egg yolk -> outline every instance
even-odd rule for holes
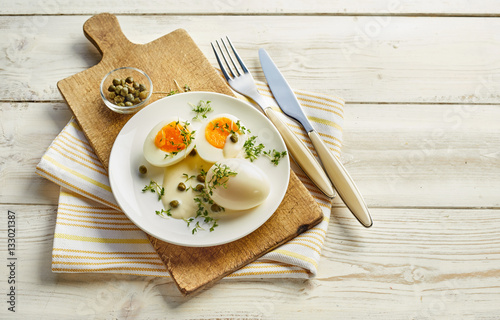
[[[220,149],[223,149],[227,138],[232,132],[239,132],[239,128],[238,125],[228,118],[224,117],[220,117],[222,118],[217,118],[208,123],[205,130],[205,137],[208,142],[213,146]]]
[[[157,134],[155,138],[155,145],[163,151],[168,152],[177,152],[182,150],[186,148],[190,144],[191,140],[191,134],[189,130],[183,126],[179,122],[173,121],[162,128]]]

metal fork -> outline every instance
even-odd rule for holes
[[[265,101],[259,92],[253,78],[228,37],[226,37],[227,42],[223,39],[217,40],[211,44],[213,49],[218,63],[223,74],[228,83],[234,90],[256,102],[264,113],[271,121],[280,133],[287,146],[288,150],[295,161],[304,172],[319,189],[327,196],[331,198],[335,195],[332,185],[322,167],[307,147],[288,127],[280,118],[277,112],[272,109]],[[234,57],[238,63],[235,63]]]

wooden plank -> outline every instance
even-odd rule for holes
[[[35,168],[45,151],[56,136],[68,122],[72,116],[66,105],[62,103],[42,103],[38,104],[18,103],[0,103],[0,131],[3,135],[0,139],[0,203],[16,203],[53,204],[57,203],[59,190],[58,186],[35,174]]]
[[[380,208],[372,211],[377,223],[372,229],[365,229],[352,219],[346,209],[335,209],[332,215],[317,278],[308,281],[298,280],[257,279],[247,280],[227,279],[191,298],[182,297],[171,280],[159,278],[95,274],[53,274],[50,270],[52,240],[56,206],[22,205],[0,205],[1,212],[16,211],[18,269],[17,274],[18,319],[49,317],[63,318],[69,314],[76,319],[133,317],[139,319],[172,317],[177,319],[210,318],[251,318],[300,319],[312,311],[317,318],[364,318],[376,319],[399,318],[465,318],[475,316],[479,318],[494,318],[499,310],[496,304],[499,293],[500,235],[497,231],[500,224],[500,210],[478,210],[406,209]],[[6,232],[6,215],[0,215],[1,232]],[[6,256],[7,246],[1,246],[0,254]]]
[[[120,16],[119,20],[126,36],[133,42],[146,43],[180,27],[185,28],[212,64],[217,65],[209,42],[226,34],[230,35],[255,77],[260,80],[264,80],[258,61],[257,48],[265,47],[294,88],[339,95],[349,102],[470,103],[500,103],[500,61],[492,57],[491,52],[500,52],[500,42],[493,30],[500,30],[500,18],[421,18],[389,17],[267,16],[161,16]],[[5,85],[0,88],[0,96],[9,101],[41,101],[61,99],[56,87],[57,81],[97,64],[100,58],[97,50],[90,45],[83,35],[81,26],[88,16],[36,16],[14,17],[4,16],[1,20],[0,36],[5,40],[0,45],[0,61]]]
[[[500,132],[497,122],[500,117],[500,105],[479,106],[459,105],[394,105],[348,104],[345,109],[344,138],[342,161],[355,180],[370,207],[404,206],[409,207],[500,207],[498,192],[500,188]],[[17,104],[2,103],[0,107],[0,119],[1,131],[7,139],[6,143],[0,144],[0,202],[19,203],[56,204],[57,198],[55,194],[46,190],[57,191],[54,184],[35,175],[34,168],[44,151],[70,118],[70,113],[64,104],[43,103]]]
[[[173,3],[169,1],[147,1],[138,6],[134,0],[111,1],[101,2],[96,0],[72,3],[60,0],[31,1],[12,0],[2,8],[2,14],[51,14],[55,15],[64,14],[96,14],[102,12],[109,12],[117,14],[138,14],[195,15],[202,14],[261,15],[308,14],[321,15],[330,14],[339,15],[386,14],[427,15],[431,14],[438,15],[482,15],[487,16],[500,14],[500,9],[496,0],[468,1],[435,1],[423,0],[407,1],[395,0],[391,1],[379,0],[362,0],[354,2],[347,0],[318,0],[313,2],[304,0],[297,0],[284,2],[256,0],[252,1],[234,0],[222,0],[210,1],[196,0],[188,1],[184,0]]]
[[[500,188],[500,127],[497,123],[500,118],[500,105],[477,106],[467,105],[381,105],[348,104],[345,109],[344,144],[342,150],[342,159],[348,171],[352,174],[367,202],[376,206],[455,207],[465,206],[476,207],[500,207],[500,198],[497,193]]]

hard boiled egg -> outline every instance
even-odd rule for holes
[[[259,168],[245,159],[238,158],[223,160],[213,165],[207,173],[205,184],[211,198],[214,202],[228,210],[246,210],[257,206],[264,202],[270,193],[270,183],[264,172]]]
[[[194,138],[193,131],[190,125],[187,121],[176,117],[173,117],[159,122],[149,133],[145,140],[143,147],[143,153],[146,160],[155,166],[164,167],[172,165],[182,160],[191,152],[194,147]]]
[[[201,158],[208,162],[214,163],[226,159],[236,157],[242,149],[246,138],[243,127],[238,118],[230,114],[220,114],[212,117],[200,127],[198,137],[196,143],[196,148]]]

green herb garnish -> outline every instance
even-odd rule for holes
[[[216,163],[213,170],[213,174],[211,178],[208,182],[207,184],[208,190],[208,194],[211,196],[213,193],[213,189],[219,186],[221,186],[225,188],[227,188],[227,183],[229,179],[229,177],[238,175],[237,174],[237,173],[231,170],[227,165],[223,164],[223,165]]]
[[[178,151],[172,151],[174,152],[166,153],[165,154],[164,159],[166,159],[170,157],[173,157],[178,154]],[[178,149],[180,148],[178,145]]]
[[[245,158],[250,160],[252,162],[258,158],[258,157],[262,152],[265,147],[262,143],[256,145],[256,136],[252,136],[246,140],[243,146],[245,153]]]
[[[265,155],[270,159],[273,164],[277,166],[279,163],[280,159],[286,156],[287,155],[287,151],[279,152],[274,149],[272,150],[264,151],[263,154]]]
[[[206,119],[207,118],[206,114],[214,110],[210,107],[211,101],[206,101],[200,100],[198,104],[196,106],[191,104],[191,105],[193,109],[191,110],[197,114],[193,119],[194,120],[200,120],[200,115],[202,119]]]
[[[237,131],[241,133],[241,134],[250,133],[251,133],[251,131],[242,125],[241,126],[240,120],[237,120],[236,125],[238,129]],[[231,131],[231,133],[236,133],[233,131]]]
[[[190,180],[191,179],[195,178],[197,176],[193,175],[189,176],[188,174],[184,173],[183,176],[186,180],[184,181],[186,182]]]
[[[162,196],[163,196],[165,191],[163,187],[161,186],[156,182],[152,180],[151,180],[148,186],[147,184],[142,190],[142,192],[150,191],[154,193],[156,192],[158,195],[158,200],[161,200]]]
[[[200,226],[199,221],[196,221],[196,225],[195,226],[192,230],[192,234],[194,234],[199,230],[205,230]]]
[[[171,217],[172,215],[170,211],[171,211],[170,207],[168,210],[161,209],[160,211],[155,211],[156,215],[157,215],[163,218]]]
[[[187,222],[187,226],[190,227],[195,220],[196,224],[192,230],[192,234],[196,233],[199,230],[204,230],[200,225],[200,221],[206,224],[210,225],[209,231],[212,232],[218,226],[217,222],[218,220],[211,216],[209,212],[215,212],[224,211],[224,208],[214,204],[214,201],[210,198],[211,190],[216,186],[226,186],[227,180],[223,177],[227,178],[237,174],[229,169],[229,167],[217,165],[214,171],[214,175],[211,180],[207,184],[209,189],[203,188],[198,189],[194,188],[198,193],[198,197],[194,198],[197,207],[196,216],[185,220]],[[207,174],[207,172],[202,169],[199,176],[205,179]],[[217,206],[217,211],[211,209],[214,205]]]

